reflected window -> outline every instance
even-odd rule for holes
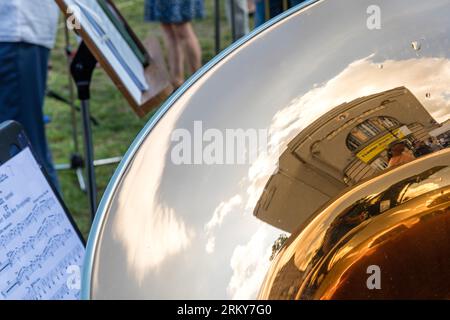
[[[391,117],[379,116],[367,120],[363,122],[354,128],[348,136],[346,141],[347,147],[350,151],[355,151],[368,141],[391,129],[399,126],[401,122]]]

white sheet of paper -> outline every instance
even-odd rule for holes
[[[41,171],[29,148],[28,147],[0,167],[0,299],[53,300],[72,300],[80,298],[80,275],[85,251],[84,246],[66,215],[61,205]]]

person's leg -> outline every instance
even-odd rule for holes
[[[247,6],[249,15],[253,15],[255,13],[256,9],[255,4],[255,0],[247,0]]]
[[[179,41],[175,32],[175,25],[171,24],[162,23],[161,25],[163,30],[164,37],[164,41],[167,49],[168,54],[168,58],[169,70],[171,78],[172,84],[177,88],[183,84],[184,80],[184,59],[183,46],[181,42]]]
[[[266,13],[265,8],[265,0],[256,0],[255,3],[255,22],[254,20],[255,28],[256,28],[262,25],[265,21],[265,17]]]
[[[52,160],[50,150],[47,143],[43,118],[43,108],[46,89],[48,58],[50,50],[40,46],[23,43],[2,43],[0,49],[0,121],[13,120],[17,121],[22,124],[27,135],[30,141],[35,155],[40,163],[42,163],[57,189],[59,189],[59,184]]]
[[[238,19],[238,29],[236,30],[240,31],[236,34],[240,37],[242,37],[250,32],[249,22],[250,24],[249,17],[249,8],[247,0],[236,0],[236,2],[238,10],[240,17],[240,19]]]
[[[19,80],[19,47],[17,43],[0,43],[0,122],[17,119],[20,113],[19,103],[20,105]]]
[[[270,0],[270,17],[271,19],[277,16],[283,12],[284,10],[284,5],[285,1],[283,0]]]
[[[283,12],[283,0],[258,0],[256,1],[255,24],[255,28],[260,26],[261,25],[265,22]],[[267,2],[269,4],[268,9],[266,6]]]
[[[248,8],[247,0],[226,0],[225,2],[226,6],[225,6],[227,18],[231,27],[233,22],[231,15],[231,5],[234,1],[235,15],[235,25],[236,35],[237,39],[238,39],[246,35],[249,31],[249,27]]]
[[[177,39],[183,44],[188,65],[190,69],[189,71],[192,73],[196,72],[197,70],[201,68],[201,54],[202,54],[200,45],[191,23],[186,21],[185,23],[177,24],[174,29]]]

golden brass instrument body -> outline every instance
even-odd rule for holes
[[[308,223],[293,234],[279,254],[270,270],[260,295],[261,299],[444,299],[450,297],[450,195],[450,149],[421,159],[407,165],[400,167],[363,182],[352,188],[327,205]],[[371,289],[366,280],[370,277],[370,266],[378,266],[381,272],[381,289]]]

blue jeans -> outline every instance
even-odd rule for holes
[[[50,50],[44,47],[36,45],[24,43],[0,43],[0,122],[8,120],[14,120],[21,123],[31,143],[34,153],[47,172],[55,186],[59,191],[59,185],[56,173],[54,168],[50,151],[48,147],[46,139],[43,112],[43,108],[46,89],[47,73],[49,54]]]
[[[266,15],[265,0],[256,0],[255,24],[255,28],[260,26],[261,25],[265,22],[266,22]],[[270,6],[270,18],[272,18],[278,15],[283,12],[283,0],[269,0]],[[301,3],[305,1],[306,0],[289,0],[289,6],[292,7]]]

